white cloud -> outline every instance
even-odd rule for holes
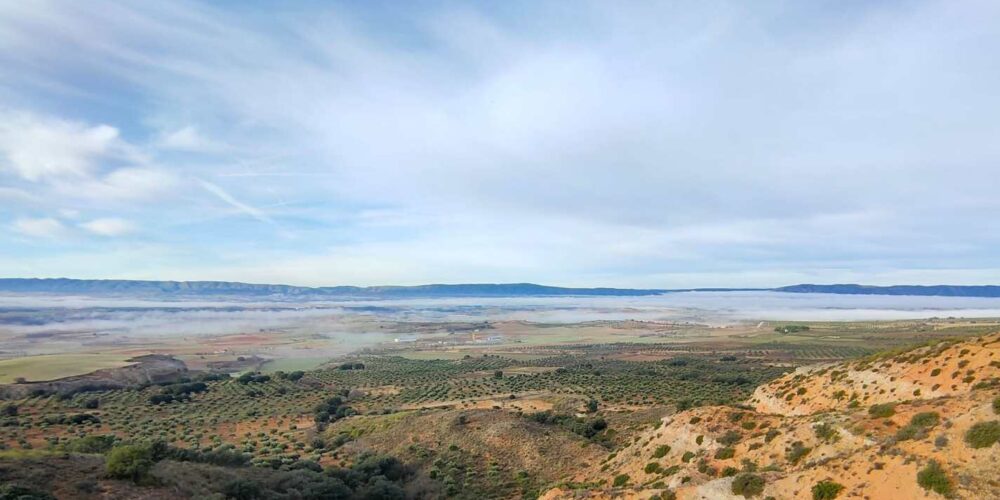
[[[31,237],[38,238],[56,239],[67,235],[67,229],[59,220],[52,218],[19,218],[14,221],[11,228],[18,233]]]
[[[111,237],[124,235],[132,232],[135,228],[133,223],[124,219],[118,218],[99,218],[79,225],[80,227],[94,234]]]
[[[152,167],[134,167],[117,169],[100,179],[94,181],[83,188],[91,191],[85,194],[90,197],[101,198],[143,200],[163,195],[170,191],[178,182],[176,176],[165,169]]]
[[[106,125],[91,126],[81,123],[42,117],[24,113],[0,113],[0,153],[5,157],[3,167],[30,181],[38,181],[65,178],[84,178],[94,170],[97,160],[113,151],[119,144],[119,133],[116,128]]]
[[[272,248],[238,218],[204,220],[220,201],[234,211],[314,238],[283,253],[281,272],[268,279],[376,282],[510,278],[580,284],[670,286],[669,280],[727,285],[727,275],[776,284],[819,268],[852,279],[884,269],[1000,269],[998,209],[1000,109],[995,58],[1000,46],[1000,3],[934,1],[830,7],[823,3],[710,1],[682,4],[529,2],[499,15],[489,7],[419,7],[391,24],[359,22],[350,9],[311,11],[261,23],[239,11],[187,3],[11,4],[0,20],[0,77],[29,102],[71,102],[77,111],[108,102],[100,118],[78,122],[34,117],[0,139],[5,169],[20,185],[0,196],[70,199],[96,204],[129,203],[145,212],[132,220],[199,220],[176,246],[222,256],[231,247]],[[337,260],[350,264],[316,274],[314,263]],[[202,164],[176,151],[220,153]],[[310,257],[303,248],[336,248],[321,257]],[[146,159],[133,144],[149,144]],[[267,259],[248,255],[248,267]],[[33,140],[10,142],[15,133]]]
[[[205,137],[194,126],[186,126],[176,130],[162,134],[157,143],[159,147],[166,149],[193,152],[218,152],[224,149],[222,145]]]

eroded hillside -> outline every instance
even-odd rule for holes
[[[1000,334],[958,342],[947,342],[846,363],[801,369],[758,388],[744,407],[711,406],[688,410],[664,418],[659,425],[640,434],[632,444],[607,456],[600,464],[578,473],[572,481],[546,493],[543,498],[666,498],[699,499],[742,498],[741,491],[750,496],[782,498],[1000,498],[1000,398]]]

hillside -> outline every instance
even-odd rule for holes
[[[1000,286],[990,285],[933,285],[929,286],[911,285],[876,286],[853,284],[831,284],[827,285],[813,284],[800,284],[776,288],[773,291],[792,293],[815,293],[861,295],[934,296],[973,297],[1000,297]]]
[[[759,497],[790,498],[944,498],[934,488],[959,498],[999,498],[1000,446],[996,442],[1000,428],[1000,333],[961,342],[948,342],[858,361],[799,370],[758,388],[745,407],[701,407],[673,414],[639,435],[631,445],[610,454],[598,465],[577,473],[573,481],[547,492],[542,498],[649,498],[655,494],[663,498],[700,499],[743,498],[733,494],[733,481],[762,486]],[[836,496],[813,497],[813,488],[823,481],[833,482],[817,488],[840,491]]]
[[[60,278],[0,278],[0,292],[15,293],[164,296],[245,296],[252,297],[275,296],[310,296],[344,298],[496,297],[565,296],[645,296],[679,292],[723,292],[768,291],[786,293],[813,293],[859,295],[888,295],[974,297],[1000,297],[1000,286],[987,285],[977,286],[944,285],[924,286],[901,285],[891,286],[872,286],[853,284],[832,284],[828,285],[800,284],[775,288],[729,288],[723,287],[656,289],[609,288],[575,288],[540,285],[531,283],[509,283],[433,284],[409,286],[331,286],[315,287],[218,281],[97,280]]]
[[[665,290],[606,288],[569,288],[540,285],[529,283],[495,284],[433,284],[413,286],[378,286],[364,287],[348,286],[314,287],[217,281],[153,281],[131,280],[84,280],[63,278],[45,279],[0,278],[0,292],[23,293],[118,295],[172,295],[287,296],[322,296],[352,298],[470,297],[559,296],[639,296],[660,294]]]

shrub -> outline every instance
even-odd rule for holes
[[[731,490],[734,495],[741,495],[748,498],[761,494],[763,491],[765,483],[764,479],[760,475],[749,473],[743,473],[735,477],[731,486]]]
[[[930,490],[945,496],[950,495],[952,490],[951,482],[937,461],[932,460],[925,468],[918,472],[917,477],[917,481],[920,486],[926,490]]]
[[[870,407],[869,412],[870,415],[877,418],[887,418],[893,416],[895,413],[895,404],[891,403],[886,403],[884,404],[877,404]]]
[[[109,476],[118,479],[128,479],[134,482],[139,482],[147,478],[148,474],[154,463],[151,448],[143,445],[126,445],[113,448],[108,455],[106,463],[106,470]]]
[[[620,474],[614,478],[613,483],[613,487],[622,487],[626,485],[629,481],[630,477],[626,474]]]
[[[106,435],[102,436],[88,436],[72,441],[66,445],[67,451],[79,453],[83,453],[100,454],[105,453],[113,447],[115,440],[114,435]]]
[[[913,416],[910,421],[910,425],[921,427],[932,427],[938,424],[940,419],[938,413],[934,412],[922,412]]]
[[[927,436],[927,430],[922,427],[911,424],[899,429],[895,435],[896,441],[904,441],[914,439],[922,439]]]
[[[42,492],[18,485],[10,484],[0,485],[0,500],[56,500],[55,497],[45,492]]]
[[[811,452],[811,448],[807,447],[800,441],[795,441],[786,454],[786,458],[790,463],[796,464],[803,458]]]
[[[227,500],[254,500],[264,498],[264,492],[260,485],[256,482],[238,478],[226,483],[223,488],[222,492]]]
[[[670,451],[670,447],[667,445],[659,445],[655,450],[652,456],[654,458],[662,458]]]
[[[644,467],[644,471],[648,474],[656,473],[661,471],[661,465],[657,462],[650,462]]]
[[[982,422],[974,425],[965,433],[965,440],[968,445],[973,448],[987,448],[992,446],[1000,440],[1000,421],[994,421],[992,422]]]
[[[690,462],[690,461],[695,455],[694,453],[690,451],[686,451],[681,458],[682,462],[686,463]]]
[[[813,500],[830,500],[835,499],[844,488],[844,486],[835,482],[826,480],[816,483],[811,490]]]
[[[994,413],[999,414],[1000,414],[1000,397],[998,397],[993,400],[992,406]]]
[[[716,451],[714,457],[721,460],[724,459],[728,459],[733,458],[735,454],[735,450],[730,447],[725,447],[727,448],[722,448]]]
[[[929,433],[929,428],[938,424],[940,417],[936,412],[924,412],[914,415],[911,419],[910,423],[898,430],[895,436],[897,440],[901,441],[913,439],[923,439],[927,437]]]
[[[768,443],[782,433],[776,429],[771,429],[766,433],[765,438],[765,442]]]
[[[737,443],[742,439],[742,435],[738,432],[731,430],[726,432],[723,436],[718,439],[718,442],[724,446],[730,446]]]
[[[730,466],[728,466],[723,469],[721,473],[722,477],[729,477],[734,476],[736,475],[738,471],[739,470],[734,467]]]
[[[814,427],[814,431],[817,437],[823,441],[831,442],[832,441],[836,441],[839,436],[835,428],[828,423],[824,422]]]
[[[944,435],[940,435],[935,439],[934,443],[935,447],[939,449],[947,446],[949,442],[948,438]]]

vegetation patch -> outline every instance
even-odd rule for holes
[[[940,465],[937,461],[931,460],[928,465],[918,472],[917,477],[917,481],[920,486],[926,490],[929,490],[945,496],[950,496],[952,492],[952,485],[950,480]]]
[[[831,500],[836,498],[844,488],[844,486],[838,483],[826,480],[816,483],[811,490],[813,500]]]
[[[731,486],[731,490],[734,495],[741,495],[747,499],[760,494],[764,491],[765,482],[764,478],[759,475],[751,473],[744,473],[736,476],[733,481]]]
[[[869,415],[876,418],[887,418],[892,417],[895,413],[895,403],[887,403],[883,404],[878,404],[874,405],[869,408]]]
[[[981,422],[973,425],[965,434],[965,442],[972,448],[987,448],[992,446],[1000,440],[1000,421],[994,421],[990,422]]]

